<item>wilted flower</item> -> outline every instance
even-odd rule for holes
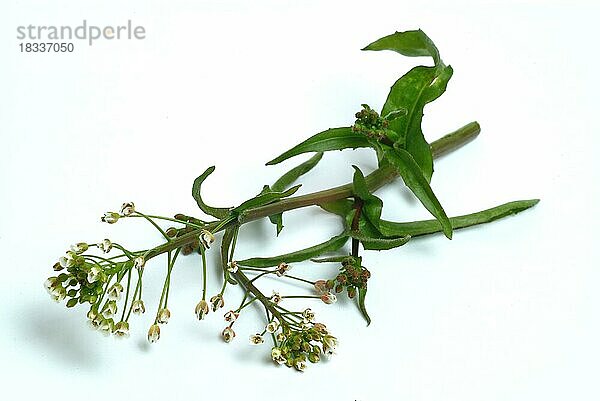
[[[160,328],[157,324],[153,324],[149,329],[147,336],[147,338],[150,343],[154,343],[158,341],[160,337]]]
[[[328,292],[326,293],[321,295],[321,300],[326,304],[332,304],[336,302],[337,301],[337,297],[332,293]]]
[[[143,270],[144,267],[146,262],[144,257],[143,256],[139,256],[134,259],[134,267],[139,270]]]
[[[93,283],[101,279],[102,273],[102,269],[98,266],[93,266],[90,270],[87,275],[87,280],[89,283]]]
[[[239,267],[236,261],[229,261],[227,265],[227,270],[231,273],[235,273],[238,271]]]
[[[111,224],[112,224],[116,223],[119,219],[120,217],[119,213],[113,212],[107,212],[101,217],[101,221],[104,222]]]
[[[213,234],[209,231],[205,229],[202,229],[200,235],[200,239],[202,243],[206,249],[210,248],[210,246],[215,240],[215,238]]]
[[[264,343],[264,340],[261,334],[258,333],[250,336],[250,340],[251,344],[256,345],[258,345]]]
[[[70,246],[71,251],[77,254],[80,254],[86,251],[89,247],[90,246],[86,243],[80,242],[82,243],[77,243]]]
[[[121,215],[125,216],[129,216],[135,212],[135,207],[133,202],[126,202],[125,204],[124,202],[121,208]]]
[[[276,275],[280,277],[284,275],[285,275],[286,272],[291,269],[291,266],[284,262],[281,262],[278,266],[276,270]]]
[[[318,280],[314,283],[314,287],[316,291],[319,295],[321,295],[328,292],[329,290],[327,286],[327,281],[325,280]]]
[[[224,302],[222,294],[218,294],[210,298],[210,303],[212,304],[212,308],[213,312],[217,312],[216,311],[224,306]]]
[[[274,303],[274,304],[278,304],[281,300],[282,299],[281,296],[278,292],[274,291],[270,299],[270,301]]]
[[[129,337],[129,323],[124,321],[120,321],[115,325],[113,334],[118,338],[125,338]]]
[[[158,313],[157,322],[161,324],[167,324],[171,316],[170,311],[168,308],[162,308]]]
[[[235,322],[239,316],[239,312],[232,311],[228,311],[224,316],[225,321],[228,322]]]
[[[113,319],[104,319],[100,325],[99,330],[103,335],[107,336],[111,334],[113,332],[114,328],[114,323]]]
[[[141,300],[137,300],[133,301],[132,306],[132,311],[134,314],[141,315],[144,313],[145,313],[145,307],[144,302],[140,299]]]
[[[275,320],[273,320],[266,325],[266,331],[270,333],[275,333],[279,327],[279,322]]]
[[[97,247],[105,253],[109,253],[112,248],[112,242],[108,239],[104,239],[103,241],[97,244]]]
[[[119,300],[123,291],[123,287],[120,283],[116,282],[118,283],[113,284],[108,291],[108,296],[109,300],[115,300],[115,301]]]
[[[311,322],[314,320],[315,316],[314,312],[309,308],[307,308],[302,312],[303,320],[307,322]]]
[[[232,328],[231,327],[227,327],[223,330],[222,334],[223,340],[227,343],[231,342],[236,335]]]
[[[209,307],[208,303],[204,300],[202,300],[196,305],[195,312],[196,315],[199,320],[203,320],[205,317],[209,312]]]

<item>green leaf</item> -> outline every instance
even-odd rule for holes
[[[453,72],[452,67],[448,66],[439,68],[418,66],[414,68],[395,82],[390,91],[380,114],[384,115],[400,108],[408,110],[408,115],[389,122],[389,128],[398,133],[400,137],[405,138],[405,148],[413,157],[429,182],[433,173],[433,159],[430,146],[425,139],[421,127],[423,112],[425,105],[441,96],[444,92]]]
[[[439,51],[431,40],[420,28],[419,30],[399,32],[383,37],[370,44],[361,50],[371,50],[375,51],[386,50],[391,50],[408,57],[431,56],[437,66],[441,63]]]
[[[317,205],[326,211],[340,216],[345,218],[352,210],[353,201],[346,199],[339,199],[339,200],[322,203]]]
[[[280,177],[271,187],[272,190],[278,192],[284,191],[286,189],[291,185],[299,178],[303,175],[307,173],[315,167],[322,158],[324,152],[318,152],[308,160],[293,168]]]
[[[319,263],[340,263],[345,260],[349,259],[354,260],[354,257],[347,255],[338,255],[340,256],[336,256],[321,258],[315,258],[311,259],[312,262]]]
[[[277,164],[287,159],[303,153],[312,152],[322,152],[334,150],[340,150],[350,148],[370,147],[371,146],[367,138],[362,134],[353,132],[351,127],[342,127],[340,128],[333,128],[319,133],[311,137],[267,163],[267,165],[272,165]]]
[[[282,192],[268,191],[263,190],[259,195],[242,203],[242,204],[233,209],[232,212],[237,213],[241,213],[248,209],[263,206],[277,201],[283,198],[288,197],[294,194],[302,185],[297,185],[287,190]]]
[[[276,192],[284,191],[300,177],[308,172],[316,166],[323,156],[323,152],[318,152],[308,160],[290,170],[283,175],[270,187],[265,187]],[[277,234],[278,236],[283,227],[282,213],[269,216],[269,220],[276,225]]]
[[[446,214],[419,167],[409,153],[402,149],[391,149],[385,152],[384,156],[398,172],[402,178],[404,182],[426,208],[440,223],[444,233],[450,240],[452,237],[452,227]]]
[[[406,244],[411,238],[410,234],[403,237],[391,238],[380,238],[367,236],[359,232],[350,231],[351,237],[360,241],[363,246],[365,250],[387,250],[395,248]]]
[[[364,214],[374,227],[377,228],[380,220],[383,204],[381,199],[370,193],[370,192],[362,172],[357,166],[352,166],[355,170],[353,178],[353,191],[354,195],[361,199],[364,202],[360,213]]]
[[[367,322],[367,326],[369,326],[371,322],[371,319],[368,314],[365,305],[365,301],[367,290],[366,286],[365,288],[359,288],[358,291],[358,303],[359,309],[366,320]]]
[[[201,175],[194,180],[192,191],[192,195],[195,200],[202,211],[207,214],[216,218],[221,219],[226,217],[230,213],[230,208],[221,208],[208,206],[203,200],[201,196],[201,187],[206,178],[215,170],[215,166],[211,166]]]
[[[525,200],[509,202],[495,207],[478,212],[450,218],[450,223],[454,229],[458,229],[486,223],[519,213],[532,207],[538,203],[539,199]],[[412,222],[400,223],[381,220],[380,225],[380,229],[384,235],[393,236],[409,235],[414,237],[419,236],[426,235],[442,231],[442,227],[438,220],[431,220]]]
[[[294,252],[277,256],[265,258],[252,258],[240,261],[238,261],[238,264],[244,266],[262,268],[276,266],[281,262],[292,263],[304,261],[318,256],[327,252],[332,252],[341,248],[348,241],[349,235],[346,231],[339,235],[331,238],[329,240],[311,247]]]

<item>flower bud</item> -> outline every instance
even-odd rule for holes
[[[123,203],[121,209],[121,215],[125,216],[129,216],[135,212],[135,207],[133,202],[125,202],[127,203]]]
[[[157,324],[153,324],[149,329],[147,336],[147,338],[150,343],[154,343],[158,341],[160,337],[160,328]]]
[[[87,243],[79,242],[81,243],[77,243],[70,246],[71,251],[77,254],[80,254],[88,250],[89,246]]]
[[[223,330],[222,334],[223,340],[227,343],[231,342],[236,335],[232,328],[231,327],[227,327]]]
[[[108,239],[104,239],[103,241],[97,244],[97,247],[102,251],[105,253],[109,253],[112,248],[112,242]]]
[[[56,262],[53,266],[53,270],[56,271],[60,271],[64,269],[64,268],[61,264],[60,262]]]
[[[143,301],[141,300],[134,300],[132,304],[132,311],[134,314],[141,315],[144,313],[145,313],[145,306]]]
[[[232,311],[228,311],[224,316],[225,321],[228,322],[232,323],[236,321],[239,316],[239,312]]]
[[[107,212],[101,217],[101,221],[104,222],[111,224],[113,224],[117,222],[119,220],[120,216],[118,213],[114,212]]]
[[[320,361],[320,357],[318,353],[310,353],[308,356],[309,361],[312,363],[318,363]]]
[[[259,345],[265,342],[264,341],[263,336],[258,333],[250,336],[250,340],[251,344],[255,345]]]
[[[314,287],[317,293],[320,295],[324,293],[328,292],[327,283],[327,281],[325,280],[317,280],[314,285]]]
[[[174,227],[170,227],[164,232],[166,233],[168,237],[172,238],[176,237],[178,230]]]
[[[205,229],[203,229],[202,231],[201,229],[200,239],[202,243],[206,249],[210,248],[210,246],[215,240],[215,238],[213,234],[209,231]]]
[[[204,300],[202,300],[196,305],[195,312],[196,315],[199,320],[203,320],[205,317],[209,312],[209,307],[208,303]]]
[[[332,304],[336,302],[337,301],[337,297],[332,293],[329,292],[321,295],[321,300],[326,304]]]
[[[129,323],[124,321],[120,321],[115,325],[113,334],[118,338],[121,339],[129,337]]]
[[[170,318],[171,314],[169,309],[167,308],[162,308],[158,313],[157,322],[160,324],[167,324]]]

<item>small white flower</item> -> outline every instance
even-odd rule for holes
[[[134,267],[139,270],[143,270],[144,267],[146,262],[144,257],[143,256],[139,256],[134,259]]]
[[[60,285],[57,285],[51,289],[50,295],[53,300],[57,302],[60,302],[65,299],[66,295],[66,289],[64,288]]]
[[[307,365],[306,364],[305,360],[299,359],[301,360],[297,360],[294,365],[297,370],[303,372],[306,368]]]
[[[133,313],[139,315],[143,315],[141,314],[145,313],[145,306],[143,301],[141,300],[135,300],[132,304],[132,308],[131,308]]]
[[[129,216],[135,212],[135,207],[133,202],[126,202],[125,204],[124,202],[121,208],[121,215],[124,216]]]
[[[113,284],[108,291],[108,296],[109,300],[111,300],[118,301],[121,297],[122,291],[123,293],[123,287],[121,284],[117,282],[117,283]]]
[[[199,320],[203,320],[209,312],[209,307],[208,303],[204,300],[202,300],[196,305],[195,312],[196,315]]]
[[[103,241],[97,244],[97,247],[102,251],[105,253],[109,253],[112,248],[112,242],[108,239],[104,239]]]
[[[58,281],[57,277],[50,277],[46,279],[44,283],[44,287],[50,295],[52,292],[53,288],[57,285]]]
[[[93,266],[90,270],[87,275],[87,280],[89,283],[93,283],[101,279],[102,271],[102,269],[98,266]]]
[[[104,222],[111,224],[112,224],[116,223],[119,219],[120,217],[119,213],[113,212],[107,212],[101,217],[101,221]]]
[[[217,312],[216,311],[224,306],[224,302],[223,298],[221,294],[218,294],[210,298],[210,301],[212,305],[212,308],[213,312]]]
[[[337,338],[330,335],[327,335],[323,337],[322,341],[324,349],[324,353],[328,356],[332,356],[334,352],[338,346],[338,342]]]
[[[276,339],[278,342],[282,342],[285,341],[286,337],[284,333],[282,332],[281,332],[276,335]]]
[[[232,311],[228,311],[224,316],[225,321],[228,322],[232,323],[236,321],[239,316],[239,312]]]
[[[236,261],[229,261],[227,265],[227,270],[231,273],[235,273],[238,271],[239,267]]]
[[[171,314],[169,309],[167,308],[162,308],[158,313],[157,322],[160,324],[167,324],[170,318]]]
[[[101,314],[100,316],[99,314],[89,319],[88,322],[88,326],[94,330],[99,330],[100,327],[104,320],[104,319]]]
[[[115,325],[113,334],[118,338],[121,339],[129,337],[129,323],[124,321],[120,321]]]
[[[89,247],[90,246],[86,243],[80,242],[81,243],[77,243],[70,246],[71,251],[77,254],[80,254],[86,251]]]
[[[314,320],[315,316],[314,312],[309,308],[307,308],[302,312],[303,320],[306,322],[311,322]]]
[[[227,343],[231,342],[236,335],[232,328],[231,327],[227,327],[223,330],[222,334],[223,340]]]
[[[275,320],[273,320],[266,325],[266,331],[272,334],[273,333],[275,333],[279,327],[279,322]]]
[[[150,343],[154,343],[158,341],[160,337],[160,328],[157,324],[153,324],[149,329],[147,336],[147,338]]]
[[[273,347],[271,351],[271,356],[274,361],[282,355],[281,349],[277,347]]]
[[[99,327],[99,331],[105,336],[111,335],[114,329],[114,323],[113,319],[104,319],[100,325]]]
[[[211,244],[215,241],[215,238],[213,234],[209,231],[205,229],[202,229],[200,235],[200,239],[202,243],[206,249],[209,249]]]
[[[112,300],[105,305],[105,306],[102,310],[102,315],[107,319],[112,317],[116,314],[117,310],[117,306],[116,301]]]
[[[255,345],[259,345],[265,342],[264,341],[263,336],[258,333],[250,336],[250,340],[251,344]]]
[[[287,271],[291,269],[291,266],[284,262],[281,262],[278,266],[276,270],[276,275],[280,277],[284,276],[285,275]]]
[[[281,296],[278,292],[274,291],[270,299],[270,301],[274,303],[274,304],[278,304],[281,300],[282,299]]]
[[[326,293],[321,295],[321,300],[326,304],[332,304],[336,302],[337,300],[337,298],[335,294],[328,292]]]
[[[66,256],[60,257],[59,260],[60,265],[64,268],[68,268],[74,266],[75,266],[76,262],[75,253],[71,251],[67,251]]]

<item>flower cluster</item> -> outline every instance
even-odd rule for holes
[[[372,109],[366,104],[362,104],[363,109],[355,114],[356,119],[355,123],[352,127],[352,131],[365,135],[366,137],[375,139],[384,142],[393,142],[395,146],[404,146],[405,139],[397,133],[389,128],[389,121],[393,120],[398,117],[405,114],[405,110],[400,110],[392,112],[384,116],[380,116],[376,111]]]
[[[340,293],[345,289],[349,298],[354,298],[358,290],[367,288],[367,282],[371,275],[369,271],[365,267],[361,265],[361,257],[356,258],[351,256],[344,259],[341,263],[341,272],[332,280],[327,280],[326,286],[329,290],[333,289],[336,293]]]

